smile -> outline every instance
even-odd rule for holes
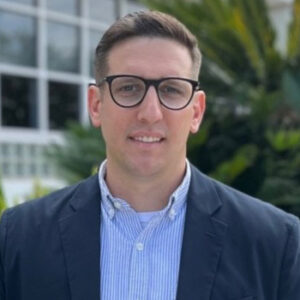
[[[155,137],[145,136],[139,136],[141,137],[137,137],[131,138],[134,140],[139,142],[148,143],[156,143],[162,141],[162,138]]]

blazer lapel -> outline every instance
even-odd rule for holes
[[[100,191],[97,176],[93,176],[79,185],[70,202],[69,210],[59,222],[63,249],[65,257],[68,278],[70,286],[71,300],[77,300],[87,299],[91,300],[100,300],[100,260],[99,256],[100,252]]]
[[[199,299],[208,300],[210,297],[223,245],[227,224],[222,221],[217,219],[214,215],[221,207],[222,203],[212,185],[210,180],[194,168],[192,168],[192,175],[191,184],[188,197],[186,217],[181,256],[179,277],[177,295],[177,300],[194,300]]]

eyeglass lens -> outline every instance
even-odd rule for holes
[[[140,102],[145,95],[146,91],[146,85],[144,81],[135,77],[125,76],[123,77],[117,77],[112,80],[111,85],[111,92],[114,99],[119,105],[127,107],[133,106]],[[167,79],[160,82],[157,89],[160,100],[166,107],[173,109],[178,109],[185,106],[190,99],[193,92],[193,87],[191,83],[187,81],[179,79]]]

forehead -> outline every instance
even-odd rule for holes
[[[192,60],[188,49],[183,45],[178,42],[168,38],[148,37],[137,37],[128,39],[117,44],[111,49],[108,58],[108,62],[109,74],[132,74],[150,78],[153,77],[155,78],[160,77],[173,76],[190,77],[192,72]]]

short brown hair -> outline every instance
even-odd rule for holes
[[[95,75],[96,83],[98,83],[108,74],[108,55],[113,46],[120,42],[130,38],[139,37],[159,37],[172,39],[187,47],[190,53],[193,65],[193,72],[197,78],[198,76],[201,63],[201,56],[196,37],[180,22],[176,18],[164,13],[156,11],[141,11],[126,15],[126,16],[116,21],[103,35],[96,49],[95,56]]]

